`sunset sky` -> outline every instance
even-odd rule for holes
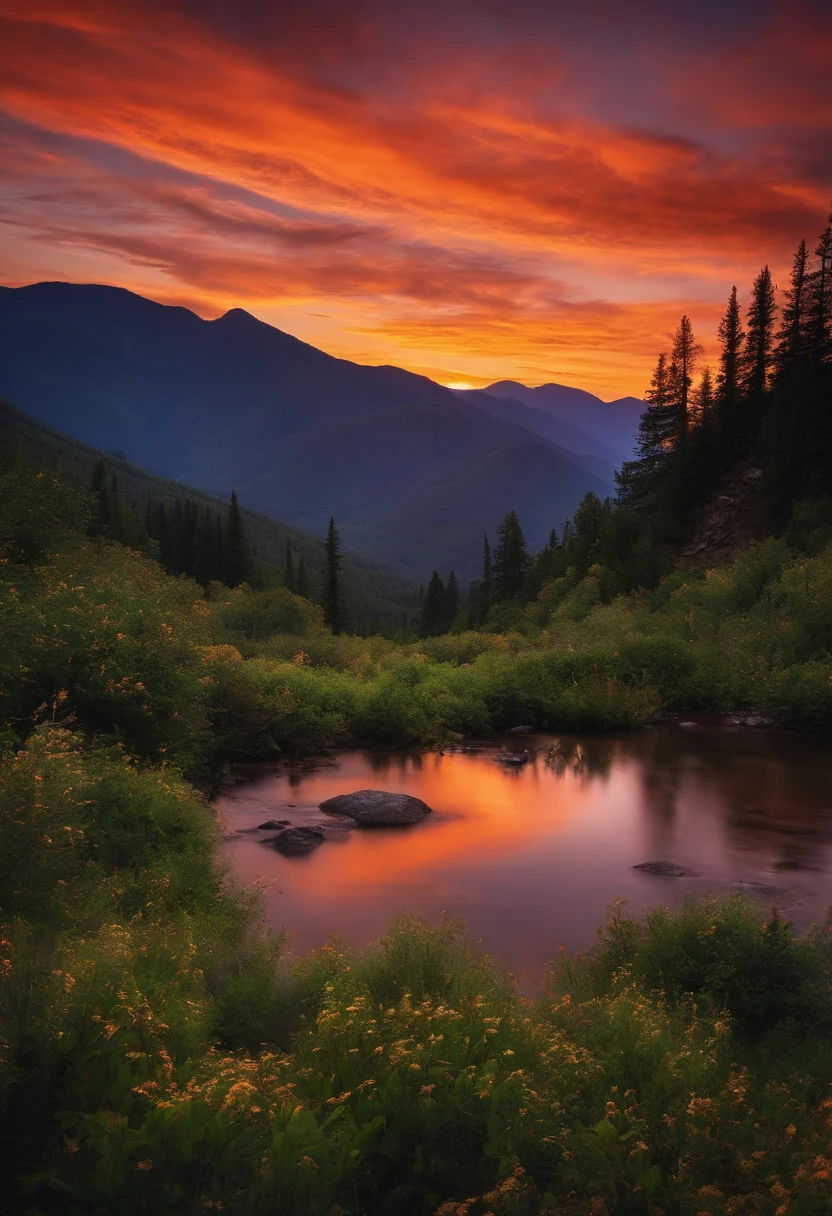
[[[643,393],[655,355],[685,310],[711,353],[716,322],[733,282],[745,298],[753,276],[767,259],[781,285],[799,238],[816,241],[832,195],[832,5],[827,1],[706,0],[684,5],[652,0],[453,0],[398,3],[391,0],[170,0],[137,4],[96,0],[0,0],[0,164],[0,282],[12,286],[47,279],[114,283],[213,317],[236,305],[328,351],[364,362],[392,362],[449,383],[477,385],[502,377],[585,386],[605,398]]]

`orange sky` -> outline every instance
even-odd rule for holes
[[[716,321],[733,282],[745,293],[763,260],[783,283],[794,245],[820,230],[832,191],[830,158],[832,15],[823,0],[788,5],[704,0],[691,15],[675,16],[656,0],[575,5],[549,0],[451,0],[406,7],[388,0],[311,0],[302,4],[185,0],[137,5],[107,0],[0,0],[2,179],[0,183],[0,281],[10,286],[49,278],[115,283],[211,317],[237,305],[337,355],[418,369],[444,382],[479,384],[500,378],[580,384],[606,397],[643,393],[652,361],[685,309],[711,352]]]

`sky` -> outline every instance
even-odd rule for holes
[[[422,0],[166,0],[0,0],[0,282],[11,287],[44,280],[111,283],[212,318],[237,306],[334,354],[366,363],[392,363],[456,386],[478,386],[503,378],[583,386],[606,399],[644,393],[652,365],[685,311],[713,360],[716,326],[733,283],[747,300],[752,278],[766,261],[782,286],[799,239],[815,243],[832,195],[832,0],[701,0],[695,5],[662,0]]]

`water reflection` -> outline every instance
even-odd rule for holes
[[[230,786],[217,803],[229,833],[227,856],[243,882],[270,883],[265,897],[270,921],[289,930],[300,949],[319,944],[336,931],[360,946],[380,934],[396,912],[409,908],[432,918],[444,912],[465,916],[475,936],[512,968],[539,971],[561,944],[573,949],[588,946],[611,898],[622,897],[637,907],[659,901],[677,905],[686,891],[723,890],[736,881],[776,884],[793,892],[791,916],[799,926],[820,918],[831,901],[832,769],[826,738],[780,732],[718,729],[705,723],[687,732],[676,725],[620,736],[514,737],[497,746],[466,746],[440,752],[341,753],[335,765],[262,768],[246,784]],[[414,827],[356,831],[326,843],[306,858],[283,858],[250,829],[269,818],[287,818],[296,824],[321,822],[318,804],[332,795],[360,788],[383,788],[412,793],[434,807],[434,814]],[[638,862],[668,859],[695,871],[692,880],[663,879],[631,869]],[[505,761],[529,751],[528,761],[512,766]]]

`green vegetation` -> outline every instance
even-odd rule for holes
[[[545,1213],[829,1213],[832,1023],[830,926],[796,941],[787,924],[735,898],[654,912],[638,923],[614,909],[594,952],[554,963],[542,997],[525,1001],[452,922],[436,928],[406,919],[363,956],[335,942],[293,964],[257,923],[257,908],[219,869],[211,809],[187,778],[209,782],[229,759],[297,754],[350,738],[389,743],[440,740],[449,729],[480,733],[522,721],[559,729],[623,727],[646,721],[656,710],[763,706],[794,722],[829,725],[832,553],[816,515],[797,546],[784,536],[753,547],[728,568],[667,576],[654,590],[612,595],[588,542],[613,508],[585,502],[566,539],[573,558],[565,573],[542,578],[538,596],[491,605],[505,632],[460,632],[403,641],[332,634],[319,607],[282,586],[230,588],[168,576],[152,558],[89,532],[97,501],[10,452],[0,473],[2,745],[0,768],[0,1122],[7,1209],[26,1214],[260,1212],[541,1216]]]
[[[18,446],[28,459],[39,466],[60,466],[67,482],[87,489],[95,478],[97,465],[103,461],[108,489],[116,477],[119,517],[115,529],[103,528],[98,533],[144,551],[148,537],[158,545],[154,553],[170,574],[186,574],[205,586],[213,579],[224,580],[221,537],[208,546],[207,521],[221,526],[229,506],[220,498],[154,475],[126,460],[122,452],[104,453],[51,429],[0,398],[0,446]],[[240,508],[245,531],[255,558],[256,581],[268,585],[282,581],[290,590],[319,599],[325,559],[324,543],[316,538],[244,506]],[[352,553],[344,558],[343,568],[352,624],[360,632],[394,632],[414,622],[418,606],[418,590],[411,580]],[[293,575],[301,584],[286,582],[285,557],[287,546],[294,552]],[[196,533],[201,522],[202,536]]]
[[[588,495],[561,535],[531,558],[516,515],[508,516],[463,610],[455,577],[432,577],[418,637],[357,637],[344,631],[339,536],[331,524],[323,608],[304,597],[303,549],[288,544],[280,578],[253,586],[244,515],[233,501],[220,530],[223,581],[165,572],[162,548],[101,464],[87,494],[54,468],[32,465],[7,446],[0,462],[0,1146],[6,1209],[34,1216],[217,1212],[389,1216],[659,1216],[816,1216],[831,1212],[832,921],[797,940],[786,922],[734,896],[628,918],[615,906],[590,953],[553,962],[540,998],[525,1000],[452,921],[435,928],[406,918],[363,955],[335,941],[294,964],[257,922],[257,905],[218,867],[216,824],[203,794],[230,760],[303,754],[337,742],[434,743],[455,730],[478,735],[523,723],[560,731],[635,727],[659,712],[765,709],[786,723],[832,726],[832,534],[823,477],[794,480],[810,439],[784,430],[783,401],[817,419],[830,360],[816,321],[818,281],[803,250],[777,346],[773,346],[771,278],[760,274],[744,341],[734,295],[722,329],[725,353],[717,383],[700,384],[698,414],[687,415],[696,345],[688,323],[657,367],[638,462],[624,473],[618,505]],[[721,567],[673,570],[671,536],[683,537],[696,501],[690,479],[711,435],[732,448],[726,462],[764,451],[762,502],[777,531]],[[177,536],[217,533],[209,512],[181,507]],[[811,468],[822,473],[828,454],[820,427]],[[815,311],[802,323],[803,274]]]

